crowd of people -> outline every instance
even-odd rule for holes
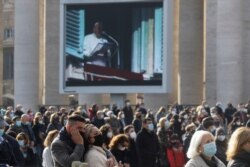
[[[59,109],[53,106],[47,108],[42,107],[36,112],[29,110],[24,112],[22,105],[17,105],[15,109],[9,105],[6,110],[2,110],[0,116],[0,166],[41,167],[71,167],[74,162],[79,161],[88,165],[88,167],[203,167],[245,167],[250,166],[250,100],[245,104],[241,103],[235,108],[230,102],[225,109],[222,106],[219,102],[212,108],[204,100],[201,105],[193,107],[187,107],[175,104],[168,108],[161,106],[158,111],[146,108],[143,103],[137,104],[134,108],[127,99],[123,108],[118,108],[115,104],[110,108],[101,108],[96,104],[86,110],[80,107],[70,109],[62,107]]]

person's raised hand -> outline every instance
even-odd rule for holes
[[[77,144],[83,145],[84,143],[84,142],[83,138],[78,130],[74,129],[71,131],[71,138],[74,143]]]

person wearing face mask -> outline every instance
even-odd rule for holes
[[[169,163],[166,155],[166,151],[169,146],[170,148],[170,138],[173,133],[173,132],[170,128],[170,123],[167,119],[166,117],[162,117],[159,121],[158,125],[157,134],[160,145],[159,166],[164,167],[169,166]]]
[[[118,114],[118,119],[120,124],[119,133],[123,133],[123,130],[126,125],[127,125],[125,121],[125,116],[123,111],[120,111]]]
[[[109,124],[107,124],[103,125],[100,129],[100,130],[102,134],[104,143],[104,147],[108,149],[109,144],[113,136],[113,132],[112,129]]]
[[[100,111],[97,111],[97,113],[92,122],[92,124],[96,126],[98,128],[99,128],[105,124],[104,116],[104,112],[102,110],[98,110]]]
[[[42,154],[44,147],[43,148],[43,143],[45,138],[45,134],[46,128],[44,124],[42,119],[42,115],[38,113],[36,113],[35,117],[34,117],[32,129],[34,133],[36,142],[35,145],[37,151],[37,155],[38,155],[40,162],[42,159]]]
[[[51,151],[54,162],[54,166],[57,167],[71,167],[73,161],[79,161],[83,162],[84,156],[85,147],[84,146],[84,138],[83,138],[85,130],[85,119],[81,116],[74,114],[70,116],[69,117],[66,126],[65,126],[60,130],[59,134],[52,143],[51,146]]]
[[[167,148],[166,152],[166,156],[168,160],[170,165],[168,166],[173,167],[182,167],[184,166],[186,161],[185,158],[184,152],[183,150],[183,146],[180,141],[177,134],[172,134],[170,138],[170,147]]]
[[[129,145],[128,150],[129,161],[130,167],[138,167],[138,157],[136,147],[136,142],[135,144],[136,138],[136,133],[134,127],[131,125],[129,125],[124,128],[124,134],[128,137],[129,141]]]
[[[18,142],[12,137],[5,133],[5,127],[9,124],[7,124],[2,116],[0,116],[0,164],[7,164],[11,166],[23,166],[24,162],[24,158],[20,149]]]
[[[227,156],[227,160],[229,160],[228,166],[226,167],[249,167],[250,163],[250,129],[246,127],[240,127],[233,133],[230,139],[228,144],[228,148],[226,154]]]
[[[28,135],[29,139],[29,147],[33,149],[34,153],[36,153],[35,144],[36,141],[35,136],[29,121],[29,116],[27,114],[23,114],[21,117],[21,126],[23,130],[24,133]]]
[[[88,167],[118,167],[118,164],[115,158],[109,150],[108,150],[104,147],[104,143],[103,136],[101,132],[98,128],[91,124],[86,124],[85,128],[86,128],[84,135],[84,139],[86,142],[86,153],[84,157],[84,161],[88,164]]]
[[[111,152],[115,157],[118,163],[123,164],[124,167],[129,167],[130,165],[129,155],[128,154],[129,140],[127,136],[123,134],[120,134],[112,138],[111,143],[110,141],[109,147]]]
[[[142,129],[138,132],[136,139],[136,144],[138,152],[139,166],[140,167],[156,167],[160,149],[158,138],[154,131],[154,126],[152,120],[148,118],[145,118],[143,121]]]
[[[21,126],[21,120],[19,119],[22,119],[18,116],[14,116],[16,117],[13,117],[12,123],[13,122],[10,126],[6,133],[14,132],[14,133],[13,137],[16,138],[16,135],[19,133],[24,132]]]
[[[215,156],[217,150],[213,135],[209,132],[207,131],[201,130],[195,132],[191,140],[191,142],[189,148],[187,152],[187,157],[190,159],[185,166],[186,167],[226,167],[224,163]]]
[[[22,132],[17,135],[16,140],[18,141],[20,148],[21,151],[25,160],[24,166],[36,166],[41,163],[41,162],[36,159],[36,156],[33,151],[29,146],[29,139],[28,135]]]
[[[217,150],[216,154],[215,154],[217,158],[221,160],[226,166],[227,164],[226,153],[228,141],[227,142],[226,134],[225,130],[221,127],[219,128],[217,128],[216,131],[215,135],[215,139]]]

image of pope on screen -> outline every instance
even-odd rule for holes
[[[92,4],[76,6],[77,5],[67,5],[65,17],[65,49],[64,53],[65,57],[65,77],[66,85],[71,86],[77,86],[106,83],[110,83],[114,85],[122,85],[127,84],[136,85],[153,84],[157,85],[162,83],[163,64],[162,43],[162,3],[154,3],[150,5],[146,4],[113,4],[97,4],[99,5]]]

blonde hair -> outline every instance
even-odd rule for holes
[[[59,131],[57,130],[53,130],[49,132],[44,142],[44,146],[47,147],[49,147],[53,141],[58,135]]]
[[[232,135],[230,139],[228,144],[228,148],[226,153],[227,157],[227,160],[231,160],[235,158],[240,152],[244,151],[242,147],[246,144],[246,142],[250,141],[250,129],[246,127],[241,127],[237,129],[236,129]]]
[[[168,119],[166,117],[162,117],[162,119],[161,117],[158,124],[158,128],[159,127],[163,128],[165,124],[165,121]]]

